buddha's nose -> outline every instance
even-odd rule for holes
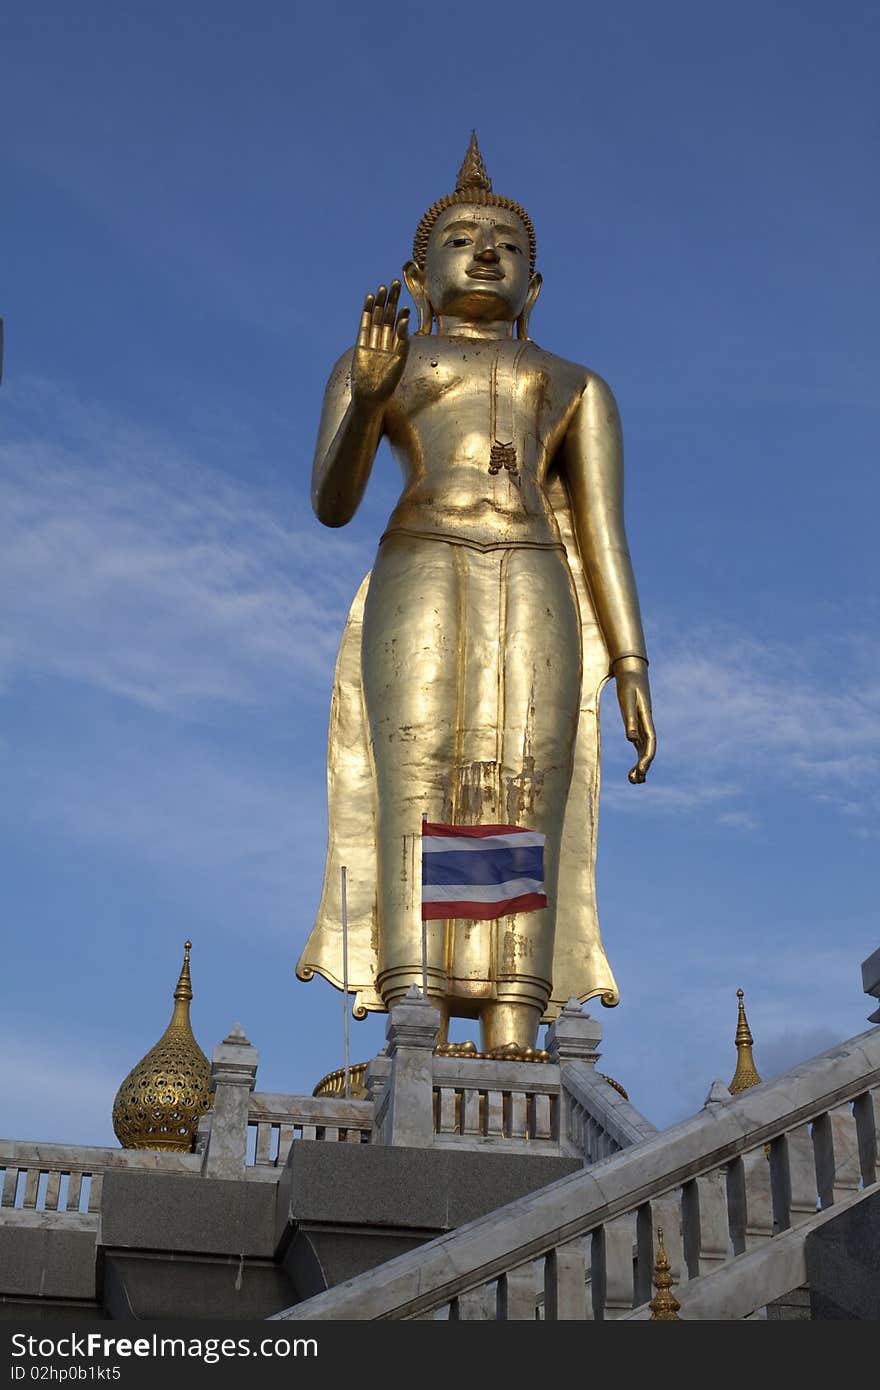
[[[499,254],[494,244],[490,242],[486,242],[474,251],[474,259],[482,263],[494,264],[499,262],[500,258]]]

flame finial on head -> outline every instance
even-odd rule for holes
[[[536,237],[531,219],[520,204],[494,192],[477,141],[476,133],[472,131],[468,149],[458,174],[455,191],[436,201],[423,216],[417,228],[413,243],[413,260],[424,271],[431,232],[440,214],[452,206],[466,203],[502,208],[513,212],[522,222],[527,234],[529,243],[530,269],[534,273],[536,260]]]
[[[492,183],[487,173],[479,147],[475,130],[472,130],[470,142],[467,152],[460,168],[456,183],[456,191],[459,192],[479,188],[488,193],[492,192]]]

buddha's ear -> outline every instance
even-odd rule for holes
[[[416,306],[418,317],[418,327],[416,336],[431,335],[434,313],[428,297],[424,273],[414,261],[410,260],[403,267],[403,276],[408,291]]]
[[[517,335],[519,339],[529,340],[528,329],[529,320],[542,286],[543,281],[540,273],[535,272],[531,277],[524,306],[517,320]]]

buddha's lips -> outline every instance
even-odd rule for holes
[[[503,270],[480,266],[468,267],[466,272],[469,277],[473,278],[489,280],[500,280],[504,278],[504,274]]]

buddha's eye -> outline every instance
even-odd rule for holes
[[[501,248],[512,252],[516,254],[522,254],[520,247],[512,243],[499,243]]]
[[[456,247],[466,246],[470,244],[470,238],[463,235],[448,238],[448,241],[444,245]]]

